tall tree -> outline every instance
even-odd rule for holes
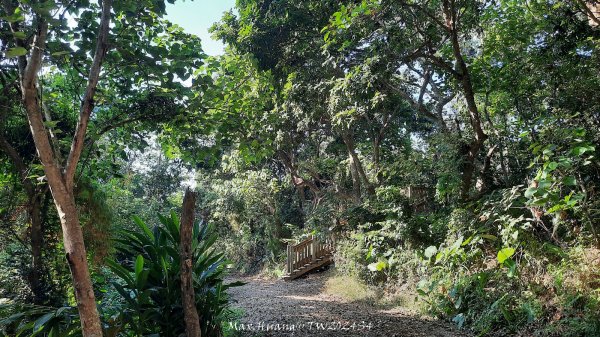
[[[78,3],[13,1],[2,1],[2,14],[8,21],[2,21],[1,29],[8,34],[2,34],[2,48],[8,60],[1,65],[3,76],[15,70],[22,106],[25,110],[33,141],[60,219],[67,260],[70,268],[84,336],[100,336],[102,332],[87,261],[87,255],[76,200],[77,181],[82,173],[78,168],[82,157],[86,158],[86,165],[99,138],[114,129],[130,124],[147,122],[153,128],[181,112],[181,104],[175,104],[174,100],[184,101],[185,89],[173,76],[161,76],[168,68],[185,81],[199,65],[203,55],[197,38],[191,38],[180,29],[160,19],[165,9],[164,1],[131,1],[114,3],[110,0],[100,1],[99,6],[85,2]],[[70,98],[79,100],[77,117],[66,115],[52,116],[53,108],[60,108],[65,104],[47,104],[64,93],[65,81],[52,93],[53,87],[45,88],[40,75],[43,69],[45,74],[54,72],[67,76],[75,83],[84,83],[81,89]],[[2,148],[21,172],[23,166],[9,146],[12,140],[6,138]],[[66,154],[58,131],[69,130],[75,118],[74,129]],[[97,89],[101,79],[110,90],[101,91],[103,100],[98,99]],[[77,26],[68,25],[67,14],[79,18]],[[114,53],[108,53],[111,46],[116,47]],[[119,32],[110,37],[110,29]],[[111,76],[102,79],[102,72]],[[35,199],[29,203],[33,210]]]
[[[62,224],[64,246],[71,273],[84,336],[102,337],[102,330],[87,262],[87,256],[75,201],[73,183],[77,165],[82,152],[88,124],[94,105],[94,97],[99,79],[102,63],[108,49],[108,38],[112,4],[112,0],[103,0],[95,52],[89,72],[87,88],[83,97],[77,125],[66,164],[62,165],[49,139],[50,132],[44,122],[43,112],[39,99],[38,74],[41,68],[49,28],[48,17],[40,14],[34,10],[35,16],[35,31],[29,55],[19,56],[19,70],[23,104],[25,108],[38,155],[42,164]],[[20,31],[18,25],[12,25],[13,35]],[[5,9],[9,13],[15,13],[17,7]]]

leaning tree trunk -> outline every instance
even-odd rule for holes
[[[201,332],[199,318],[196,306],[194,289],[193,284],[193,260],[192,241],[194,218],[194,211],[196,194],[187,189],[183,201],[180,228],[180,264],[181,286],[182,299],[186,332],[186,337],[201,337]]]
[[[73,192],[60,187],[52,190],[55,203],[62,226],[64,247],[66,254],[66,258],[69,265],[73,281],[74,288],[83,331],[87,332],[84,336],[102,336],[102,330],[96,305],[96,302],[87,262],[87,255],[84,243],[83,233],[80,224]]]
[[[67,260],[70,268],[82,329],[82,336],[87,337],[102,337],[103,333],[87,262],[87,256],[73,191],[74,177],[83,146],[87,127],[94,105],[94,97],[100,74],[101,65],[108,49],[108,39],[110,24],[112,0],[102,0],[102,10],[96,48],[89,74],[88,83],[83,98],[79,118],[68,159],[64,167],[60,164],[58,153],[54,153],[54,149],[49,140],[49,133],[44,123],[37,84],[38,74],[41,68],[49,27],[45,17],[36,14],[35,27],[35,34],[31,45],[29,58],[25,61],[25,56],[19,57],[19,62],[27,66],[20,68],[21,88],[23,102],[27,115],[33,140],[51,191],[61,224],[63,235],[63,242]]]
[[[87,255],[72,188],[67,188],[64,178],[54,156],[42,118],[39,108],[36,88],[30,83],[23,86],[24,96],[24,101],[32,133],[38,154],[43,165],[46,176],[57,210],[62,227],[64,247],[72,278],[84,337],[102,337],[102,329],[96,305],[95,297],[87,263]]]
[[[371,195],[375,194],[375,189],[367,176],[363,166],[356,152],[355,145],[354,141],[350,135],[342,135],[342,139],[345,143],[351,164],[353,165],[359,177],[359,180],[363,180],[367,193]]]
[[[446,22],[446,28],[449,33],[456,65],[458,77],[466,102],[469,115],[469,120],[474,132],[474,138],[470,143],[463,170],[461,186],[461,200],[465,201],[469,198],[476,167],[475,163],[480,151],[485,141],[488,137],[483,130],[480,115],[475,98],[475,93],[469,69],[466,63],[460,47],[458,25],[459,16],[455,7],[455,2],[450,0],[443,0],[444,17]]]

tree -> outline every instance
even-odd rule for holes
[[[78,165],[85,149],[89,151],[98,137],[115,128],[131,123],[153,119],[164,120],[170,115],[162,115],[159,104],[153,107],[159,115],[148,115],[143,111],[133,109],[138,115],[124,114],[105,114],[105,119],[96,117],[96,112],[107,111],[98,104],[97,90],[104,62],[108,60],[111,66],[106,68],[109,73],[119,67],[122,75],[106,80],[120,90],[117,95],[122,99],[132,96],[132,81],[142,80],[137,82],[138,90],[151,90],[165,83],[161,91],[171,97],[182,94],[181,85],[172,85],[174,79],[172,75],[167,80],[152,78],[146,73],[139,73],[139,66],[154,64],[156,72],[164,72],[165,67],[169,67],[183,79],[189,77],[201,51],[197,39],[192,39],[190,44],[181,49],[178,41],[169,40],[172,36],[181,35],[181,30],[162,24],[159,17],[164,13],[164,1],[120,2],[113,6],[112,0],[101,1],[99,7],[87,3],[65,4],[52,2],[36,3],[9,1],[3,1],[3,11],[9,22],[2,28],[10,28],[10,37],[3,46],[13,45],[5,50],[6,56],[16,61],[18,88],[30,128],[32,137],[61,221],[66,256],[71,272],[84,336],[100,336],[102,332],[87,262],[87,257],[75,197],[76,174]],[[39,72],[45,67],[46,60],[68,73],[74,74],[77,79],[85,82],[85,88],[81,93],[79,112],[67,155],[63,156],[56,135],[58,130],[57,123],[69,124],[73,119],[68,116],[63,120],[53,120],[50,110],[45,105],[44,88],[40,86]],[[153,57],[163,57],[176,50],[179,58],[190,59],[189,63],[172,65],[169,61],[162,64],[155,63]],[[137,30],[144,26],[153,27],[140,36],[149,39],[157,39],[158,45],[149,44],[142,48],[136,48],[134,41],[140,40]],[[113,15],[116,19],[113,29],[120,32],[114,39],[118,53],[107,54],[111,45],[109,38]],[[68,14],[81,16],[76,28],[70,28],[64,16]],[[4,141],[4,148],[21,172],[22,165]],[[90,138],[86,137],[92,115],[95,122],[105,123],[101,127],[95,126]],[[148,50],[147,54],[134,62],[138,65],[131,67],[132,53]],[[66,53],[73,56],[72,68],[64,68],[63,57]],[[87,76],[80,68],[86,66],[90,68]],[[2,65],[9,72],[13,62]],[[135,13],[147,11],[145,15],[140,16]],[[129,21],[140,20],[129,25]],[[75,44],[70,44],[74,36]],[[33,199],[30,204],[36,206]]]
[[[386,63],[379,71],[387,72],[388,76],[381,79],[387,89],[399,95],[411,105],[419,114],[436,123],[442,131],[448,131],[448,126],[444,116],[444,107],[456,96],[453,87],[457,86],[466,106],[468,124],[471,130],[464,155],[462,171],[460,195],[462,200],[468,200],[476,171],[476,162],[488,135],[484,132],[481,114],[476,100],[477,88],[472,79],[470,63],[473,59],[465,56],[465,45],[476,43],[477,15],[481,5],[476,2],[447,0],[439,2],[407,2],[365,1],[354,5],[344,6],[333,16],[325,37],[332,46],[329,51],[343,64],[350,66],[374,59],[380,59]],[[427,100],[436,104],[428,109]],[[383,49],[385,56],[377,55]],[[396,29],[399,25],[405,29]]]
[[[84,336],[102,336],[102,329],[95,301],[95,297],[87,263],[87,256],[74,197],[73,186],[76,169],[83,147],[88,124],[94,105],[94,98],[100,74],[101,66],[108,48],[108,38],[112,4],[112,0],[103,0],[102,11],[97,38],[97,44],[89,74],[88,83],[81,106],[79,119],[66,164],[62,165],[50,142],[49,131],[45,125],[38,95],[38,74],[42,65],[42,60],[49,28],[48,17],[35,12],[36,23],[34,27],[35,31],[29,57],[24,55],[19,56],[19,73],[23,104],[26,110],[33,138],[61,220],[66,257],[70,267]],[[9,8],[10,4],[4,7],[7,13],[15,14],[17,7]],[[14,23],[11,28],[14,35],[21,30]]]

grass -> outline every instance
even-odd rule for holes
[[[283,277],[285,273],[285,268],[281,267],[280,265],[274,264],[269,264],[264,267],[260,273],[263,276],[272,279],[278,279]]]
[[[326,294],[337,296],[349,302],[363,302],[374,305],[378,307],[389,309],[399,307],[418,313],[423,313],[423,302],[417,299],[416,292],[406,287],[392,291],[384,291],[383,289],[369,286],[362,282],[355,276],[339,274],[334,274],[327,279],[324,290]]]
[[[379,298],[378,304],[385,307],[400,307],[421,314],[424,312],[424,304],[423,300],[418,298],[416,291],[413,289],[404,288],[406,289],[399,289],[392,293],[388,293],[381,296]]]
[[[338,296],[350,302],[358,301],[362,301],[375,303],[377,300],[377,295],[375,291],[360,281],[356,278],[352,276],[338,274],[330,277],[325,284],[325,292],[328,294]]]

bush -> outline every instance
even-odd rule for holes
[[[111,273],[106,272],[102,275],[94,275],[97,286],[106,283],[110,284],[116,292],[100,286],[102,304],[99,308],[103,319],[104,333],[107,337],[120,335],[135,336],[157,335],[164,336],[179,336],[185,333],[181,296],[179,242],[179,220],[173,211],[169,217],[160,216],[160,224],[152,230],[140,219],[136,217],[135,222],[139,230],[124,230],[117,242],[118,259],[107,261]],[[228,307],[227,289],[240,283],[223,284],[223,280],[226,264],[223,254],[217,253],[212,247],[216,239],[210,226],[196,223],[193,232],[193,252],[194,256],[193,277],[196,305],[200,314],[202,336],[223,336],[223,322],[233,316]],[[0,314],[3,318],[0,322],[0,333],[12,336],[75,336],[81,333],[77,308],[69,306],[55,308],[54,307],[27,305],[11,302],[0,304]]]
[[[493,334],[503,335],[526,331],[542,336],[598,336],[600,321],[598,314],[599,290],[597,261],[600,257],[597,249],[586,247],[567,248],[559,241],[553,244],[547,240],[549,234],[544,230],[540,231],[528,214],[523,195],[525,188],[517,186],[510,189],[499,191],[469,210],[455,210],[449,220],[447,239],[442,245],[428,247],[423,254],[422,264],[425,278],[418,284],[418,292],[428,303],[429,312],[434,315],[451,320],[461,327],[468,327],[480,334]]]
[[[139,218],[134,219],[141,232],[129,230],[122,233],[117,249],[122,257],[120,261],[109,261],[110,268],[119,278],[111,283],[124,300],[118,310],[123,329],[129,329],[139,336],[153,334],[164,336],[178,336],[185,333],[185,328],[181,298],[179,242],[179,219],[173,211],[169,217],[160,216],[161,225],[156,226],[153,231]],[[237,284],[223,284],[223,278],[226,262],[221,253],[217,253],[211,248],[217,238],[212,232],[211,226],[196,223],[193,232],[193,253],[194,257],[193,278],[196,306],[201,318],[202,336],[221,336],[221,323],[228,311],[228,296],[226,292],[228,288]]]
[[[4,317],[0,322],[0,336],[24,336],[31,337],[40,335],[45,336],[65,337],[81,335],[80,323],[78,313],[76,307],[67,306],[58,308],[9,302],[4,303],[0,302],[0,317]]]

